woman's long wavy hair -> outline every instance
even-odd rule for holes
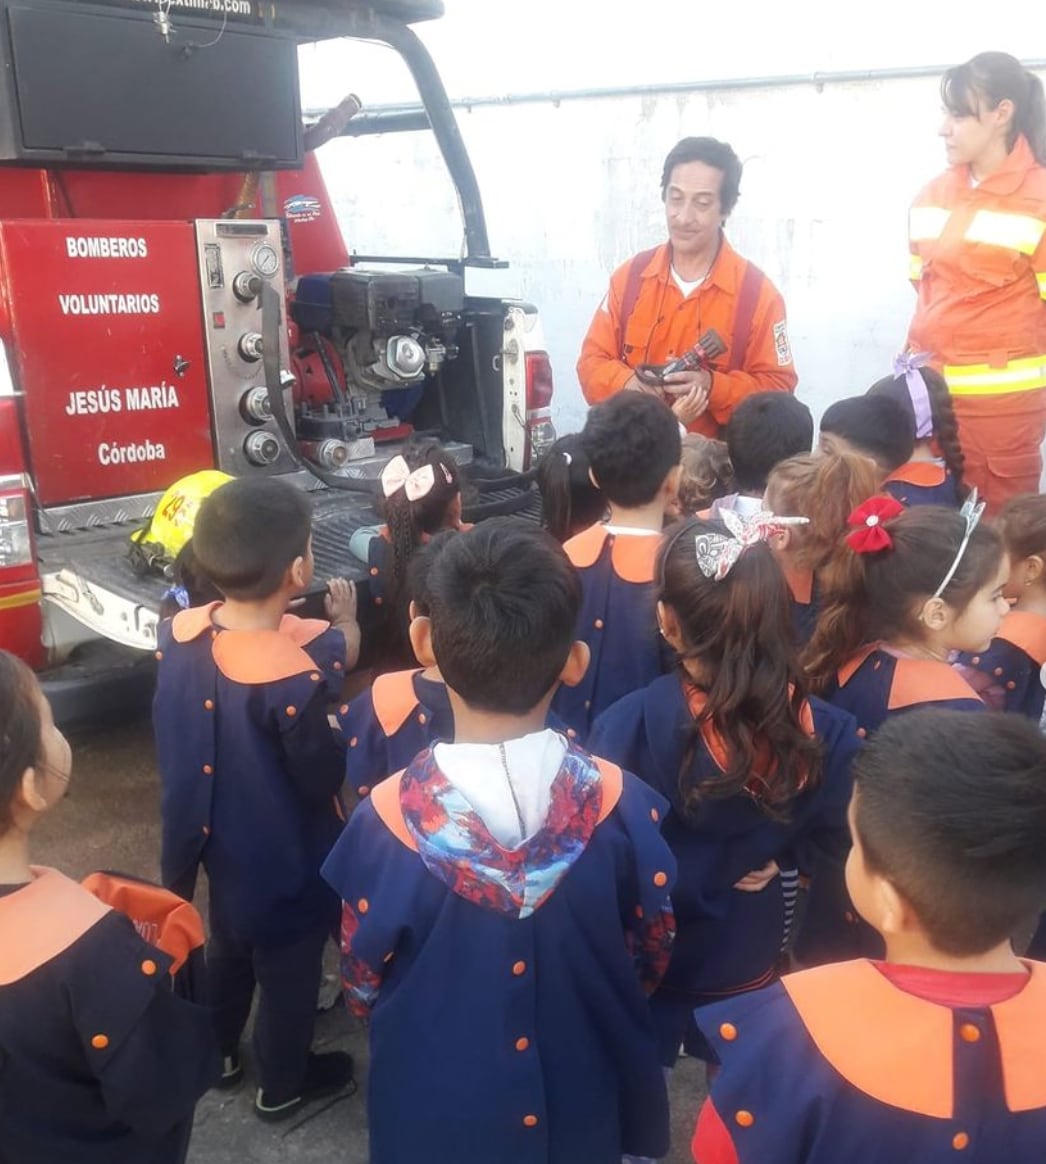
[[[718,520],[691,519],[676,524],[665,533],[658,560],[659,600],[675,615],[682,640],[681,664],[692,664],[701,681],[693,684],[707,698],[695,721],[679,777],[680,798],[687,812],[697,814],[705,801],[723,799],[747,792],[767,816],[787,818],[790,804],[802,790],[815,786],[821,775],[821,747],[802,724],[808,686],[799,666],[786,582],[769,546],[762,542],[746,549],[723,581],[707,578],[698,565],[694,540],[700,534],[730,535]],[[690,769],[703,729],[709,727],[724,746],[727,768],[714,780],[696,782]]]

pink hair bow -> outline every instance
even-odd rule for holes
[[[928,440],[933,434],[932,406],[926,384],[919,370],[930,363],[931,355],[927,352],[903,352],[894,358],[893,371],[895,377],[904,376],[914,412],[916,429],[916,440]]]
[[[717,533],[702,533],[695,536],[695,546],[698,565],[703,575],[717,582],[725,579],[744,552],[752,546],[765,541],[773,534],[780,532],[787,526],[806,524],[809,519],[804,517],[780,517],[765,511],[757,513],[747,519],[730,510],[723,510],[716,515],[729,529],[729,535]]]
[[[397,455],[389,461],[382,471],[380,478],[383,495],[389,499],[402,488],[408,500],[414,502],[426,497],[434,487],[436,480],[434,466],[430,462],[412,471],[402,455]],[[452,484],[452,479],[445,466],[440,466],[447,484]]]

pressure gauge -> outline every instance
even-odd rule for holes
[[[258,243],[251,253],[251,264],[254,270],[265,279],[271,279],[277,274],[280,268],[280,257],[276,249],[268,242]]]

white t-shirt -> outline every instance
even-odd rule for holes
[[[688,297],[695,290],[705,281],[707,275],[703,276],[696,280],[692,281],[684,280],[672,265],[671,270],[672,278],[678,287],[684,298]]]

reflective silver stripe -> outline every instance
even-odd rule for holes
[[[909,259],[909,271],[908,276],[911,281],[917,281],[921,278],[923,269],[923,261],[921,257],[914,254],[910,254]]]
[[[940,237],[951,215],[951,211],[944,208],[931,206],[911,207],[909,213],[909,237],[911,241],[931,240]]]
[[[976,213],[965,234],[967,241],[999,246],[1026,254],[1034,253],[1046,229],[1046,222],[1033,216],[999,211],[980,210]]]

